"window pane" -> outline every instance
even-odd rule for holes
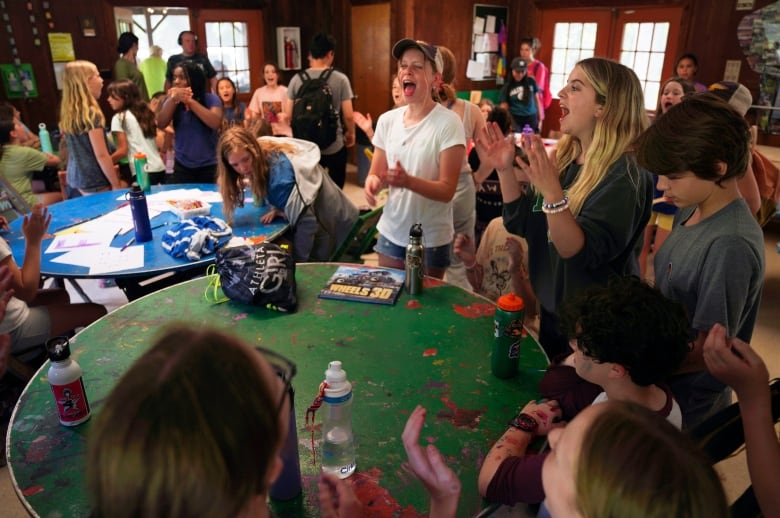
[[[568,45],[568,23],[556,23],[554,31],[554,35],[553,48],[566,48]]]
[[[639,27],[639,31],[636,49],[643,51],[648,51],[651,49],[651,45],[653,36],[653,31],[654,23],[642,23]]]
[[[248,45],[247,34],[248,29],[246,23],[238,22],[233,22],[234,34],[234,44],[237,48],[241,46],[245,47]]]
[[[550,69],[552,74],[563,74],[567,72],[565,68],[565,58],[566,52],[564,48],[554,48],[552,52],[552,60]]]
[[[638,28],[636,23],[627,23],[624,28],[623,39],[621,49],[632,49],[636,48],[636,43],[638,35]]]
[[[644,81],[648,78],[647,73],[649,57],[649,53],[645,52],[637,52],[634,57],[634,63],[633,68],[638,77],[640,81]]]
[[[583,27],[583,36],[581,48],[588,49],[594,52],[595,48],[597,29],[597,23],[586,23]],[[593,52],[589,55],[592,56]]]
[[[219,23],[207,22],[205,25],[205,32],[207,41],[212,45],[217,46],[219,45],[220,39]]]
[[[220,42],[222,46],[227,47],[234,47],[233,28],[232,23],[219,23],[220,31]]]
[[[582,24],[578,23],[571,23],[569,27],[568,48],[576,48],[580,47],[581,42],[582,38]]]
[[[655,27],[652,45],[652,51],[664,53],[666,49],[666,45],[668,37],[669,29],[669,23],[664,22],[655,24]]]
[[[645,108],[648,110],[655,110],[657,107],[660,90],[660,83],[652,81],[645,84]]]
[[[665,57],[663,53],[653,52],[655,53],[650,54],[650,58],[648,64],[648,71],[647,73],[648,79],[660,81],[662,79],[661,76]]]

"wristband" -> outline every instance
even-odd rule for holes
[[[564,195],[562,200],[552,203],[543,202],[542,205],[542,209],[557,209],[564,206],[567,206],[569,201],[568,196]]]
[[[507,424],[509,426],[534,435],[535,435],[539,425],[537,420],[529,414],[525,413],[520,413],[510,420]]]
[[[477,262],[476,257],[471,265],[465,265],[465,262],[464,265],[466,269],[467,270],[473,270],[477,266]]]
[[[568,202],[563,205],[555,208],[548,208],[544,206],[542,208],[542,212],[549,215],[552,215],[561,213],[569,209],[569,207]]]

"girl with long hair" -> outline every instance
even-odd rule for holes
[[[234,125],[245,126],[248,119],[246,104],[238,99],[238,93],[234,82],[228,77],[222,77],[217,82],[217,93],[222,103],[226,126],[232,126]]]
[[[223,116],[222,104],[218,96],[207,91],[208,81],[205,73],[197,63],[191,60],[185,60],[175,66],[172,71],[173,83],[157,114],[157,127],[164,130],[172,120],[176,137],[174,143],[175,159],[172,183],[211,183],[215,181],[217,160],[215,151]]]
[[[560,127],[563,134],[553,159],[548,156],[540,136],[523,137],[522,145],[530,163],[515,159],[520,169],[516,177],[512,165],[516,152],[513,138],[505,139],[502,130],[491,122],[476,143],[481,161],[486,161],[498,171],[504,206],[504,219],[508,231],[526,238],[529,250],[529,273],[534,290],[541,304],[539,341],[550,359],[570,351],[567,338],[560,333],[556,312],[562,300],[593,284],[605,284],[612,275],[639,274],[636,244],[641,238],[651,210],[652,192],[652,175],[638,166],[631,151],[631,143],[648,125],[641,86],[634,72],[619,63],[604,58],[589,58],[579,62],[571,73],[566,86],[559,92],[561,112]],[[522,190],[520,181],[530,182],[532,189]]]
[[[147,170],[151,184],[160,184],[165,182],[165,167],[157,147],[155,140],[157,128],[154,115],[147,103],[142,100],[137,86],[132,80],[123,80],[110,83],[107,89],[109,105],[117,112],[112,119],[111,130],[117,141],[117,147],[111,158],[117,162],[121,157],[127,157],[130,167],[131,175],[135,173],[135,154],[139,152],[144,153],[147,158]]]
[[[357,209],[319,164],[319,149],[316,144],[306,141],[284,137],[262,137],[258,139],[247,129],[235,126],[226,130],[221,136],[217,147],[218,165],[218,182],[223,201],[223,214],[230,223],[236,208],[244,205],[244,188],[248,183],[256,202],[268,201],[274,207],[260,219],[267,224],[277,217],[283,217],[289,221],[293,236],[293,255],[296,261],[327,261],[347,236],[358,217]]]
[[[77,60],[67,63],[63,72],[62,85],[62,98],[60,114],[60,130],[64,136],[69,154],[67,169],[67,194],[69,198],[91,194],[121,187],[119,176],[114,168],[109,151],[105,129],[105,118],[97,100],[102,92],[103,81],[95,65],[89,61]]]
[[[282,107],[284,102],[287,98],[287,87],[279,83],[279,73],[277,65],[272,62],[266,62],[263,67],[263,74],[265,85],[255,90],[249,104],[249,118],[265,118],[270,124],[274,136],[285,136],[292,137],[292,130],[289,119],[284,115]]]

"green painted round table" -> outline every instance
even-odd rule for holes
[[[72,354],[84,370],[84,382],[94,415],[127,367],[149,346],[160,329],[174,320],[197,326],[205,324],[230,332],[251,343],[275,350],[297,362],[298,374],[293,381],[304,494],[291,502],[272,502],[278,516],[317,516],[316,477],[319,472],[319,418],[315,424],[313,456],[311,430],[305,426],[305,411],[314,398],[329,361],[341,359],[354,388],[353,424],[357,450],[357,471],[349,480],[366,509],[366,516],[414,516],[427,514],[428,497],[421,483],[410,472],[400,437],[407,417],[419,402],[429,410],[420,441],[435,442],[463,483],[459,514],[472,515],[484,506],[476,487],[478,469],[487,451],[518,407],[536,396],[538,383],[548,360],[530,338],[520,350],[520,375],[510,380],[496,379],[490,372],[494,303],[454,286],[428,278],[421,296],[402,294],[394,306],[320,299],[316,295],[338,266],[334,264],[298,264],[296,273],[299,307],[296,313],[284,314],[232,302],[215,304],[204,297],[210,279],[201,278],[175,285],[129,303],[91,325],[71,340]],[[61,426],[46,376],[47,362],[28,384],[15,409],[7,439],[8,466],[16,490],[27,509],[39,516],[89,516],[89,502],[84,486],[84,452],[91,421],[72,428]]]

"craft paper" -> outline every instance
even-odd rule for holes
[[[484,18],[477,16],[474,18],[473,27],[473,34],[480,34],[484,32],[484,28],[485,22]]]
[[[488,33],[494,33],[496,32],[495,27],[496,29],[496,17],[493,15],[489,15],[486,17],[485,28],[485,32]]]

